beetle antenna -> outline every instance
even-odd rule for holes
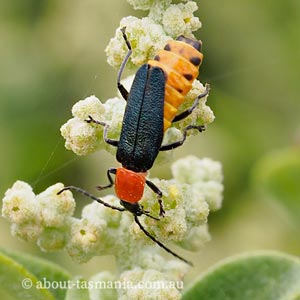
[[[99,198],[91,194],[85,190],[81,188],[73,186],[69,186],[65,187],[56,194],[59,195],[63,192],[67,190],[70,190],[78,192],[84,195],[85,196],[89,197],[90,199],[94,200],[103,205],[112,209],[114,209],[120,211],[125,211],[126,209],[124,208],[111,205],[105,202]]]
[[[65,191],[67,190],[74,191],[78,192],[88,197],[93,200],[94,200],[103,205],[112,209],[114,209],[120,211],[126,211],[126,209],[121,207],[117,207],[109,204],[105,202],[99,198],[91,194],[85,190],[81,188],[73,186],[69,186],[65,187],[56,194],[59,195]],[[175,257],[190,265],[191,266],[193,266],[193,264],[187,260],[177,254],[168,248],[154,237],[143,227],[138,218],[137,215],[134,215],[134,219],[135,221],[143,232],[148,237],[166,251],[171,254]],[[160,220],[157,218],[152,216],[145,211],[141,211],[143,212],[141,213],[153,219],[158,220]]]
[[[168,248],[154,237],[143,227],[139,220],[137,215],[134,215],[134,219],[135,221],[143,232],[144,232],[144,234],[166,251],[175,257],[186,263],[191,266],[193,266],[193,264],[189,261],[178,255],[174,252]]]

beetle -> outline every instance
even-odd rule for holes
[[[197,106],[200,99],[208,94],[210,86],[206,85],[206,91],[198,96],[188,110],[176,115],[179,105],[184,101],[184,97],[191,89],[193,80],[198,76],[198,70],[202,61],[201,42],[180,36],[177,40],[168,42],[163,50],[158,51],[157,55],[139,68],[135,76],[130,92],[127,91],[120,81],[126,64],[132,52],[132,49],[125,32],[125,28],[121,28],[128,52],[118,72],[117,85],[122,96],[127,102],[123,119],[121,132],[119,140],[108,139],[108,124],[94,119],[90,115],[87,122],[104,126],[104,138],[105,142],[117,148],[116,159],[123,167],[107,169],[108,185],[96,187],[99,191],[115,185],[115,191],[122,207],[113,206],[92,195],[83,189],[72,186],[65,187],[60,193],[66,190],[75,190],[108,207],[122,211],[127,210],[133,214],[135,221],[144,233],[161,247],[172,255],[189,264],[191,263],[175,253],[149,234],[139,221],[138,217],[144,215],[159,220],[151,215],[138,203],[142,199],[145,184],[158,195],[158,201],[160,209],[159,215],[163,216],[165,212],[163,208],[161,190],[152,182],[147,179],[147,171],[151,169],[159,152],[173,149],[183,144],[189,130],[196,129],[200,131],[204,130],[203,126],[188,125],[183,131],[183,136],[181,140],[166,145],[162,145],[164,133],[172,123],[183,119],[192,113]],[[114,181],[111,175],[116,175]]]

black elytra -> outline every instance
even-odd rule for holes
[[[121,133],[118,145],[116,157],[119,162],[127,169],[137,172],[145,172],[151,168],[159,152],[163,138],[164,92],[165,94],[165,81],[164,72],[159,67],[151,67],[147,64],[143,64],[137,72],[129,94],[123,120]]]

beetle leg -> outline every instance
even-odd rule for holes
[[[117,140],[110,139],[107,137],[107,133],[108,131],[109,125],[106,125],[104,128],[104,139],[106,143],[115,147],[118,147],[119,141]]]
[[[136,216],[145,215],[148,217],[149,217],[155,220],[159,221],[160,219],[155,217],[151,215],[150,215],[149,211],[144,210],[144,209],[142,205],[140,205],[140,211],[139,209],[138,213],[135,214]]]
[[[185,142],[187,136],[187,132],[192,129],[196,129],[200,132],[204,131],[206,127],[202,126],[190,125],[184,128],[183,137],[182,139],[176,142],[168,144],[161,146],[159,150],[162,151],[164,151],[171,150],[180,146]]]
[[[92,123],[104,126],[106,126],[106,123],[101,121],[96,120],[90,115],[89,115],[87,120],[84,120],[88,123]]]
[[[132,50],[131,45],[127,38],[126,33],[125,34],[126,27],[123,27],[121,30],[122,34],[127,46],[128,50],[128,51],[122,63],[118,72],[117,81],[117,86],[123,98],[127,101],[127,100],[129,93],[127,90],[120,81],[121,81],[121,77],[125,68],[126,65],[132,53]]]
[[[101,185],[96,186],[97,190],[101,190],[109,188],[113,186],[114,184],[113,178],[112,178],[110,174],[114,174],[115,176],[116,172],[116,168],[111,168],[107,170],[107,177],[109,181],[109,184],[108,184],[104,186],[99,186]]]
[[[165,212],[163,207],[162,198],[162,193],[160,189],[152,182],[148,180],[146,180],[146,183],[151,190],[158,195],[158,202],[160,207],[160,211],[159,215],[162,217],[164,216]]]
[[[119,147],[118,146],[119,141],[117,140],[110,139],[107,137],[109,125],[107,123],[100,121],[95,120],[92,116],[89,115],[87,120],[84,120],[88,123],[92,123],[97,124],[103,126],[104,126],[104,130],[103,137],[104,135],[104,140],[106,143],[115,147]]]
[[[206,84],[205,87],[206,87],[206,91],[203,93],[199,95],[198,95],[193,104],[190,108],[186,110],[175,116],[173,120],[172,119],[172,123],[175,122],[179,121],[185,118],[190,115],[197,106],[198,106],[199,102],[200,99],[208,95],[210,87],[209,84]]]

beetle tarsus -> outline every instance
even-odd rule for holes
[[[89,115],[87,120],[85,120],[85,122],[90,123],[92,123],[97,124],[102,126],[106,126],[106,123],[102,121],[95,120],[91,115]]]
[[[158,202],[160,207],[160,212],[159,213],[160,217],[164,217],[165,211],[163,207],[163,203],[161,198],[158,198]]]

